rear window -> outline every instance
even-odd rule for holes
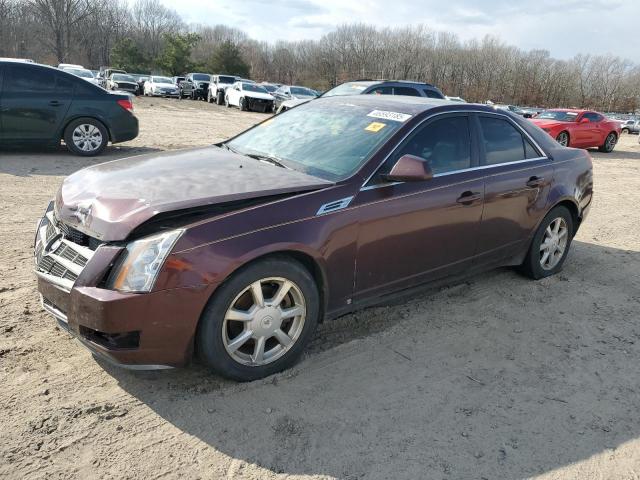
[[[236,79],[236,77],[228,76],[220,76],[219,75],[218,80],[220,83],[228,83],[230,84],[235,83]]]
[[[429,98],[444,99],[444,96],[436,90],[430,89],[429,90],[428,88],[423,90],[426,96]]]
[[[193,74],[192,77],[194,80],[201,81],[210,81],[210,76],[206,74]]]

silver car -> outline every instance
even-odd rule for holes
[[[621,122],[621,133],[630,134],[636,134],[640,133],[640,120],[636,120],[630,119],[632,120],[626,120]]]

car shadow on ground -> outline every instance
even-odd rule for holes
[[[160,151],[158,148],[122,146],[120,145],[108,146],[101,155],[93,157],[82,157],[71,154],[63,145],[58,147],[42,148],[33,148],[21,147],[9,148],[3,147],[0,151],[0,174],[6,174],[18,176],[45,175],[66,176],[84,167],[122,158]]]
[[[575,241],[563,273],[535,283],[506,268],[480,275],[450,287],[429,291],[392,306],[371,308],[322,324],[302,362],[293,369],[257,382],[239,384],[221,379],[197,365],[185,369],[157,372],[130,372],[102,364],[119,385],[181,431],[226,454],[274,472],[328,475],[341,478],[521,478],[558,469],[613,450],[628,441],[640,438],[640,381],[636,371],[640,359],[639,290],[640,253]]]

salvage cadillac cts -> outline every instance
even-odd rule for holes
[[[35,245],[36,271],[44,308],[95,354],[132,368],[155,368],[185,365],[196,352],[204,363],[223,375],[240,380],[258,379],[293,365],[322,319],[335,317],[419,285],[498,266],[513,265],[535,280],[560,271],[573,237],[588,212],[592,197],[592,164],[587,152],[563,147],[529,121],[490,107],[420,98],[364,95],[322,98],[265,121],[225,143],[192,150],[145,155],[86,168],[66,178],[38,227]]]

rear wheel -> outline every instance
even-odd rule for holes
[[[244,97],[240,97],[239,102],[239,109],[242,111],[246,111],[248,110]]]
[[[94,156],[100,154],[108,144],[109,138],[108,132],[105,126],[100,122],[92,118],[80,118],[71,122],[65,129],[63,138],[69,151],[77,155],[84,156]]]
[[[617,135],[613,132],[612,132],[607,135],[604,144],[599,147],[599,151],[607,153],[609,153],[613,151],[617,142]]]
[[[569,146],[569,142],[570,140],[568,132],[564,131],[563,131],[556,137],[556,141],[562,146],[564,147],[568,147]]]
[[[255,262],[230,277],[214,295],[204,312],[197,332],[196,343],[199,356],[206,365],[225,377],[241,381],[248,381],[262,378],[292,366],[299,358],[317,326],[320,311],[318,289],[312,276],[303,266],[294,261],[283,258],[272,258]]]
[[[224,102],[224,93],[221,91],[217,93],[216,102],[218,105],[222,105]]]
[[[626,128],[623,128],[621,131],[622,134],[629,134],[630,132],[630,130]]]
[[[552,209],[545,217],[535,234],[525,260],[520,268],[523,273],[533,279],[538,279],[553,275],[561,270],[569,250],[574,230],[573,217],[567,208],[561,205]]]

